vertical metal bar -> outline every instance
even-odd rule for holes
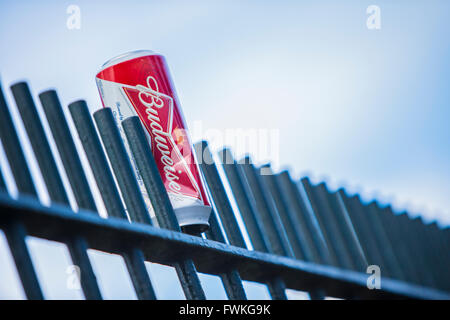
[[[0,138],[18,189],[19,195],[26,194],[33,196],[37,198],[37,193],[16,131],[5,99],[1,85],[0,86]],[[25,241],[26,235],[26,231],[23,225],[16,221],[11,221],[11,223],[4,231],[9,246],[25,293],[28,299],[36,300],[40,300],[44,299],[34,267]]]
[[[339,259],[339,255],[335,247],[336,243],[332,240],[330,235],[326,227],[324,219],[320,215],[318,207],[319,202],[315,199],[315,195],[309,178],[305,177],[301,179],[301,183],[303,187],[307,197],[310,204],[315,218],[318,224],[324,240],[325,241],[325,245],[328,250],[329,255],[332,265],[339,266],[343,266]]]
[[[439,277],[442,283],[440,287],[450,292],[450,274],[448,271],[450,264],[450,234],[446,233],[450,229],[440,228],[435,221],[425,225],[420,217],[422,232],[427,238],[429,246],[427,249],[428,252],[434,254],[434,265],[438,267],[436,273]]]
[[[128,141],[130,141],[130,148],[139,171],[149,195],[151,203],[155,213],[159,226],[163,228],[176,231],[181,232],[178,222],[169,198],[164,186],[158,169],[152,154],[149,150],[150,146],[144,134],[144,139],[142,136],[142,127],[138,126],[137,121],[134,117],[130,117],[122,122],[122,126],[125,132]]]
[[[386,254],[386,247],[384,247],[382,242],[380,242],[379,234],[376,233],[376,229],[371,220],[368,219],[367,206],[363,204],[361,199],[359,195],[355,195],[350,200],[353,201],[354,215],[357,215],[360,220],[364,224],[366,229],[369,233],[377,252],[380,256],[380,263],[377,264],[383,269],[382,276],[393,278],[392,277],[392,267],[394,267],[389,264],[389,260]]]
[[[265,173],[260,175],[262,179],[266,184],[271,195],[286,231],[290,243],[297,259],[302,259],[306,261],[313,261],[314,257],[312,251],[314,244],[310,238],[306,234],[306,230],[302,226],[299,220],[299,216],[295,212],[288,200],[289,199],[283,191],[282,185],[280,182],[279,176],[275,176],[272,171],[270,165],[265,165],[259,170]],[[312,300],[324,299],[324,293],[320,290],[315,290],[308,293]],[[289,175],[288,178],[290,180]]]
[[[294,187],[288,171],[283,171],[277,175],[275,182],[268,184],[274,198],[279,198],[274,203],[278,203],[279,211],[281,217],[284,210],[290,217],[289,221],[286,219],[285,225],[290,222],[293,226],[295,234],[299,237],[299,241],[302,245],[304,253],[305,260],[313,262],[320,263],[320,255],[309,230],[306,225],[301,219],[301,215],[300,211],[302,210],[297,198],[299,195],[295,193],[293,189]]]
[[[209,229],[204,232],[206,238],[212,240],[224,243],[226,243],[225,236],[220,227],[218,218],[216,216],[217,214],[213,207],[209,221],[208,220],[209,225]]]
[[[216,206],[227,237],[229,241],[232,245],[244,248],[246,247],[244,239],[240,230],[235,216],[225,190],[215,163],[206,141],[202,141],[194,145],[194,149],[201,168],[206,180],[213,199]]]
[[[12,221],[4,230],[5,235],[12,255],[17,268],[18,273],[21,280],[24,291],[29,300],[43,300],[44,298],[39,283],[29,252],[25,239],[27,235],[25,228],[22,224],[16,221]]]
[[[302,211],[303,217],[302,217],[312,231],[311,232],[313,236],[315,242],[317,246],[320,251],[321,258],[324,264],[333,265],[334,267],[337,263],[331,254],[330,250],[327,245],[323,232],[317,219],[316,215],[312,206],[309,200],[308,195],[304,187],[302,179],[308,178],[304,176],[301,180],[294,184],[299,198],[298,199],[302,206]]]
[[[97,208],[93,197],[83,168],[73,139],[65,117],[63,111],[62,107],[55,90],[49,90],[38,94],[45,113],[61,158],[63,164],[77,203],[78,207],[87,210],[97,213]]]
[[[145,186],[147,190],[160,227],[180,232],[181,231],[171,204],[155,162],[150,150],[149,145],[139,121],[139,119],[133,117],[125,120],[122,124],[127,138],[130,142],[130,147]],[[206,299],[192,260],[188,259],[187,260],[175,263],[173,263],[178,275],[187,299]]]
[[[291,246],[287,238],[286,232],[275,209],[269,201],[270,200],[270,196],[265,186],[260,179],[260,172],[257,173],[255,168],[251,162],[250,158],[246,157],[238,164],[241,168],[243,172],[254,200],[262,222],[268,235],[269,240],[274,253],[277,254],[290,257],[294,257]]]
[[[107,161],[106,157],[104,153],[87,105],[85,101],[81,100],[69,104],[69,109],[79,137],[81,141],[98,187],[109,216],[124,219],[128,219],[112,174]]]
[[[368,264],[367,263],[366,257],[360,243],[353,226],[351,220],[345,207],[340,200],[337,192],[328,193],[328,198],[331,209],[332,207],[331,213],[335,213],[335,218],[337,225],[340,230],[346,246],[352,258],[353,262],[355,266],[355,270],[361,272],[366,272]]]
[[[311,261],[311,255],[308,247],[306,247],[302,238],[301,237],[301,232],[295,218],[288,209],[286,202],[280,192],[280,187],[270,166],[268,164],[261,167],[260,172],[265,173],[260,175],[261,179],[265,184],[274,203],[282,223],[285,229],[287,237],[292,248],[295,258],[302,260]]]
[[[25,230],[22,224],[15,222],[11,222],[4,231],[6,237],[13,255],[15,262],[18,267],[19,275],[23,283],[25,293],[29,299],[43,299],[42,292],[35,290],[39,288],[39,284],[37,281],[31,259],[28,253],[28,249],[24,240],[26,236]],[[0,192],[6,192],[6,185],[2,175],[2,171],[0,167]]]
[[[450,226],[446,226],[448,227],[444,227],[442,231],[443,231],[443,233],[442,240],[445,244],[447,255],[449,261],[450,263]]]
[[[200,166],[205,178],[224,228],[225,233],[231,245],[246,248],[245,242],[239,227],[226,193],[215,163],[206,141],[202,141],[194,145],[194,149],[196,153]],[[236,270],[231,270],[229,275],[223,279],[227,292],[229,291],[238,299],[246,299],[246,297],[239,274]],[[221,231],[215,214],[211,214],[210,225],[211,232],[206,233],[208,238],[225,243],[224,237]]]
[[[51,149],[38,114],[28,86],[25,82],[19,82],[10,87],[19,110],[43,177],[44,178],[51,201],[67,205],[70,205],[68,197],[63,185],[63,183],[58,171],[56,163],[52,155]],[[101,299],[101,294],[97,283],[96,278],[87,254],[87,245],[84,238],[76,236],[69,236],[67,243],[73,262],[81,269],[80,280],[86,299]]]
[[[230,300],[246,300],[247,298],[243,287],[241,278],[239,273],[236,269],[232,268],[227,272],[220,274],[227,295]],[[218,220],[216,216],[215,212],[212,212],[209,220],[210,228],[204,233],[208,239],[220,242],[225,243],[225,239],[223,234],[220,228]]]
[[[107,211],[109,216],[127,220],[127,216],[120,197],[119,192],[116,187],[114,179],[108,165],[106,157],[104,153],[87,106],[84,101],[76,101],[69,105],[69,108],[80,139],[91,167]],[[123,256],[138,298],[144,300],[155,300],[156,296],[144,263],[142,252],[136,248],[124,248]]]
[[[347,269],[356,270],[356,264],[352,260],[350,252],[345,244],[343,236],[340,231],[339,227],[339,223],[336,219],[335,215],[329,201],[329,191],[324,182],[312,187],[312,194],[317,210],[317,214],[320,218],[327,234],[331,240],[333,249],[337,256],[340,266]]]
[[[448,262],[447,266],[448,265],[450,265],[450,227],[444,228],[439,227],[437,223],[434,220],[434,222],[430,224],[430,226],[432,230],[430,231],[434,231],[433,234],[437,242],[437,246],[443,253],[444,257],[446,257]]]
[[[384,211],[386,212],[391,224],[395,229],[396,234],[398,235],[399,243],[408,256],[411,268],[413,270],[417,283],[427,286],[430,285],[428,275],[423,273],[422,259],[416,255],[416,248],[412,247],[413,240],[409,239],[408,235],[401,220],[399,219],[399,215],[393,211],[390,206]]]
[[[432,237],[434,242],[437,249],[442,252],[442,254],[443,258],[447,258],[447,260],[449,263],[448,265],[450,265],[450,236],[449,228],[443,229],[435,222],[437,221],[434,221],[424,227],[428,228]]]
[[[206,298],[202,287],[196,271],[195,265],[191,259],[187,259],[177,262],[173,263],[181,284],[184,292],[188,300],[205,300]]]
[[[379,245],[382,250],[384,256],[389,267],[389,273],[394,279],[403,280],[407,280],[403,272],[399,261],[397,256],[394,251],[393,245],[390,241],[385,229],[381,223],[378,211],[379,210],[378,206],[376,202],[372,201],[367,207],[366,213],[366,217],[372,226]]]
[[[221,278],[228,297],[231,300],[247,300],[247,297],[242,284],[242,280],[239,273],[236,269],[230,269],[232,270],[228,272],[220,275]]]
[[[258,251],[265,252],[273,252],[263,225],[257,216],[254,204],[250,201],[249,194],[243,182],[242,174],[238,168],[236,163],[232,156],[231,151],[227,149],[223,149],[219,154],[219,157],[235,198],[250,238],[253,248]]]
[[[439,248],[443,251],[445,256],[450,263],[450,227],[439,227],[435,221],[431,225],[432,229],[434,229],[436,237],[437,237]]]
[[[3,171],[0,165],[0,191],[3,192],[7,192],[6,184],[3,177],[3,173],[2,173]]]
[[[416,282],[423,285],[429,285],[432,280],[427,277],[429,276],[423,273],[422,257],[418,257],[416,254],[416,248],[413,248],[412,244],[414,240],[409,239],[407,232],[404,227],[398,215],[394,212],[390,206],[384,209],[384,213],[388,218],[392,227],[393,227],[398,238],[399,245],[405,252],[407,256],[408,261]]]
[[[393,228],[390,222],[387,220],[385,212],[382,212],[386,209],[378,206],[376,208],[377,216],[384,229],[387,236],[391,244],[399,265],[401,269],[403,275],[403,279],[407,281],[413,281],[415,276],[411,271],[411,266],[408,264],[410,263],[406,254],[405,249],[401,248],[400,243],[398,239],[398,234],[395,234],[396,231]]]
[[[267,284],[269,291],[270,294],[273,300],[288,300],[287,296],[286,295],[286,286],[282,278],[276,276],[269,282]]]
[[[427,260],[428,264],[426,272],[430,272],[435,280],[435,287],[441,289],[446,290],[446,279],[448,285],[449,283],[450,275],[448,271],[448,266],[450,266],[450,261],[446,264],[445,257],[445,250],[442,250],[441,251],[435,240],[434,242],[425,231],[424,225],[420,217],[415,218],[410,220],[411,231],[416,238],[420,246],[417,250],[419,250],[419,254],[425,259]]]
[[[434,278],[435,275],[432,268],[427,254],[422,250],[423,240],[419,241],[419,233],[413,232],[413,228],[411,224],[411,220],[406,212],[402,212],[402,213],[395,215],[396,220],[403,235],[404,240],[407,244],[413,258],[416,263],[419,275],[423,280],[425,284],[431,287],[436,287],[439,281],[440,280]]]
[[[1,87],[0,85],[0,136],[3,146],[6,155],[18,189],[19,193],[26,194],[37,197],[37,192],[29,170],[16,130]]]
[[[226,175],[239,208],[241,214],[246,226],[250,239],[255,250],[259,251],[272,253],[272,247],[266,235],[265,226],[261,223],[256,210],[248,195],[249,191],[244,184],[243,179],[243,175],[238,166],[231,153],[228,149],[223,149],[219,154],[220,159]],[[277,277],[268,282],[267,285],[272,299],[279,300],[288,300],[285,291],[286,288],[284,283],[281,279]]]
[[[79,236],[75,235],[68,235],[67,244],[73,263],[80,268],[80,283],[84,293],[86,299],[91,300],[101,300],[102,296],[97,282],[96,277],[91,264],[87,253],[88,245],[85,239]]]
[[[362,219],[359,209],[357,205],[358,200],[354,197],[349,197],[342,188],[337,191],[339,196],[339,197],[346,209],[358,238],[363,249],[369,265],[377,265],[383,268],[381,271],[384,277],[384,271],[380,249],[374,240],[374,236],[373,232],[368,224],[366,220]]]
[[[300,231],[304,236],[309,248],[311,249],[312,261],[321,264],[329,264],[328,259],[328,251],[322,246],[322,242],[318,239],[318,235],[314,225],[311,221],[304,202],[297,186],[292,180],[288,171],[284,171],[279,174],[279,180],[281,189],[291,207],[292,212],[294,212],[296,217],[299,221],[299,225],[302,226],[302,230]]]
[[[447,246],[448,247],[450,248],[450,226],[446,226],[448,227],[443,228],[443,232],[444,232],[443,238],[445,239]]]
[[[413,230],[410,230],[417,239],[419,244],[419,248],[417,248],[422,259],[427,259],[428,265],[426,272],[429,272],[433,274],[432,276],[436,279],[435,286],[444,290],[442,278],[448,274],[448,268],[449,264],[442,263],[443,253],[438,248],[436,242],[432,240],[426,232],[424,232],[424,226],[420,217],[418,217],[410,220],[410,228]]]
[[[446,252],[445,266],[449,266],[450,264],[450,227],[448,226],[444,227],[442,231],[443,233],[441,240],[442,244],[443,243],[442,247],[442,251]],[[447,273],[447,279],[446,288],[450,293],[450,273]]]
[[[52,156],[50,146],[46,138],[45,133],[27,83],[23,82],[19,82],[11,86],[11,90],[15,100],[34,152],[40,168],[52,202],[69,205],[69,201],[63,185],[63,183],[59,175],[55,160]]]
[[[394,246],[394,249],[398,258],[399,262],[406,277],[407,281],[416,283],[420,283],[416,270],[414,268],[413,263],[401,235],[398,231],[394,221],[393,220],[393,214],[389,206],[388,207],[380,208],[379,213],[380,220],[385,228],[389,237],[391,238],[391,242]]]
[[[156,300],[156,295],[144,262],[145,260],[143,253],[140,248],[133,247],[123,249],[123,257],[137,296],[139,300]]]
[[[94,117],[97,127],[115,176],[119,185],[126,207],[126,209],[132,221],[138,222],[151,225],[151,220],[144,200],[139,188],[134,171],[133,171],[130,160],[127,155],[125,147],[121,139],[119,131],[110,108],[102,108],[94,113]]]
[[[151,221],[141,194],[129,159],[126,153],[125,147],[120,137],[119,129],[116,125],[111,111],[108,107],[93,113],[107,153],[114,171],[132,220],[151,225]],[[174,265],[179,276],[186,295],[188,299],[205,299],[204,293],[197,275],[195,269],[194,265],[191,260],[178,262]],[[134,139],[130,141],[132,146],[136,143]],[[179,231],[178,223],[174,223],[178,228]],[[149,193],[155,192],[150,189]],[[169,206],[170,204],[168,197],[167,199]]]
[[[382,242],[379,241],[379,234],[376,233],[376,225],[373,225],[372,221],[368,219],[367,208],[362,202],[359,195],[354,195],[350,200],[352,210],[352,215],[354,219],[359,219],[359,223],[362,227],[364,231],[370,239],[371,247],[375,254],[376,260],[376,265],[380,266],[382,271],[382,275],[386,277],[392,277],[392,269],[388,259],[385,253],[386,248],[384,247]]]
[[[322,183],[315,187],[313,187],[308,177],[305,177],[300,180],[307,199],[311,207],[311,219],[315,219],[317,223],[319,231],[322,235],[321,240],[319,240],[327,251],[330,264],[339,266],[348,269],[353,269],[357,265],[353,263],[350,254],[338,227],[338,223],[336,220],[329,202],[329,193],[324,183]]]

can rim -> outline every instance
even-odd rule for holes
[[[116,56],[108,60],[102,65],[100,70],[99,72],[107,68],[125,61],[149,55],[157,55],[159,54],[151,50],[136,50],[134,51],[130,51]]]

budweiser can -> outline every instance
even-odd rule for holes
[[[147,133],[153,155],[180,226],[185,232],[194,233],[205,231],[209,226],[208,222],[211,211],[211,207],[194,153],[185,122],[170,74],[164,57],[151,51],[143,50],[123,54],[106,62],[96,76],[96,80],[103,106],[111,108],[136,173],[139,185],[154,223],[157,224],[147,191],[133,159],[127,139],[120,123],[125,118],[138,115]]]

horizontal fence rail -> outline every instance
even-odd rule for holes
[[[219,276],[229,299],[247,299],[242,280],[255,281],[266,285],[272,299],[287,299],[286,289],[306,291],[314,299],[323,299],[328,296],[347,299],[450,299],[450,230],[433,223],[427,224],[420,218],[412,218],[405,212],[399,213],[374,201],[366,203],[357,195],[348,194],[343,188],[332,192],[325,183],[314,184],[306,176],[298,181],[292,178],[288,171],[274,172],[269,164],[256,166],[249,157],[236,161],[228,148],[219,152],[217,164],[205,140],[195,144],[194,149],[213,204],[209,230],[202,235],[189,235],[182,232],[159,173],[143,128],[138,117],[129,117],[117,125],[110,108],[102,108],[91,115],[85,101],[75,101],[68,106],[71,118],[67,120],[55,90],[40,92],[39,98],[51,135],[47,134],[27,83],[19,82],[10,87],[51,202],[48,207],[40,203],[29,165],[4,93],[0,86],[0,138],[18,193],[17,198],[10,195],[4,178],[5,168],[0,169],[0,228],[4,233],[27,299],[45,299],[25,239],[30,236],[61,242],[67,245],[73,264],[80,268],[80,283],[86,299],[103,299],[87,250],[94,249],[122,255],[138,299],[156,299],[155,290],[144,263],[149,261],[174,267],[187,299],[206,299],[198,272]],[[123,129],[133,155],[133,159],[148,193],[158,226],[154,226],[136,179],[131,161],[118,131]],[[85,154],[108,216],[104,219],[100,215],[80,155]],[[381,289],[370,289],[368,270],[375,268],[381,271]],[[63,169],[78,209],[73,211],[62,177]],[[71,134],[68,121],[73,122],[77,134]],[[62,168],[58,167],[55,156],[61,160]],[[238,209],[233,210],[231,197]],[[238,223],[238,216],[243,220],[243,226]],[[76,142],[84,149],[78,150]],[[52,151],[51,138],[55,146]],[[250,241],[244,240],[245,233]]]

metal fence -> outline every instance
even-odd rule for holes
[[[426,224],[419,218],[411,219],[407,213],[396,214],[390,206],[381,206],[376,202],[364,203],[358,195],[350,195],[344,190],[330,191],[324,183],[314,185],[307,177],[294,182],[288,171],[273,173],[269,165],[256,168],[247,157],[237,162],[226,148],[218,154],[239,212],[234,212],[218,170],[206,142],[195,144],[195,150],[214,205],[209,229],[204,236],[183,234],[180,229],[138,118],[127,118],[122,125],[131,146],[134,160],[150,197],[160,227],[153,226],[111,111],[108,107],[95,112],[92,118],[85,102],[81,100],[69,104],[69,110],[79,137],[72,136],[56,92],[52,89],[38,95],[79,210],[73,211],[38,112],[27,84],[22,82],[10,86],[52,203],[49,207],[41,204],[8,106],[0,87],[0,137],[19,195],[16,199],[8,195],[5,182],[0,173],[0,228],[5,234],[27,299],[45,299],[25,241],[28,235],[64,243],[68,247],[73,264],[79,266],[81,286],[86,299],[103,299],[87,251],[88,247],[123,256],[138,299],[155,299],[156,295],[143,261],[149,261],[174,267],[187,299],[204,299],[205,295],[196,271],[220,276],[229,299],[246,299],[242,279],[266,284],[273,299],[286,299],[286,288],[308,292],[312,299],[322,299],[327,296],[349,299],[394,299],[399,298],[450,299],[450,232],[434,223]],[[100,217],[74,139],[80,139],[108,214],[108,219]],[[379,266],[381,273],[381,289],[371,289],[367,285],[369,274],[365,272],[370,265]],[[248,250],[236,215],[242,216],[253,250]]]

